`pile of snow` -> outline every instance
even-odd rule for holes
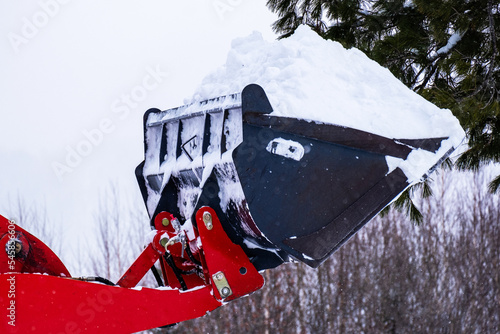
[[[300,26],[292,37],[278,41],[266,42],[259,33],[254,33],[248,37],[235,40],[228,55],[226,64],[205,78],[192,98],[185,102],[190,103],[233,93],[239,93],[247,84],[256,83],[263,87],[274,109],[272,115],[298,118],[318,122],[336,124],[361,130],[396,139],[410,139],[440,137],[449,137],[436,154],[421,150],[414,151],[406,161],[388,158],[391,169],[398,167],[403,169],[411,182],[416,182],[448,151],[459,146],[465,135],[458,121],[449,110],[440,109],[409,89],[389,72],[357,49],[346,50],[341,44],[323,39],[306,26]]]

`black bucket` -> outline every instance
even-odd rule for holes
[[[390,171],[385,156],[406,159],[411,151],[418,148],[436,152],[445,138],[424,138],[417,140],[397,140],[342,126],[307,121],[299,119],[271,116],[272,108],[263,89],[255,84],[246,87],[241,93],[210,100],[194,105],[163,111],[152,109],[145,114],[145,161],[138,167],[136,172],[151,218],[161,211],[169,211],[184,221],[191,220],[198,209],[208,205],[217,212],[226,232],[234,242],[240,244],[259,271],[295,259],[316,267],[341,246],[372,218],[409,186],[406,175],[398,168]],[[204,159],[208,154],[220,156],[220,161],[207,167]],[[230,186],[238,190],[236,196],[227,195]],[[183,130],[186,124],[191,128],[191,134]],[[198,122],[199,127],[186,122]]]

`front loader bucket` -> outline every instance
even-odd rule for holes
[[[394,139],[346,127],[292,118],[274,116],[272,107],[264,91],[260,86],[253,84],[244,88],[242,92],[164,111],[152,108],[144,116],[145,144],[145,161],[135,170],[151,220],[160,212],[167,211],[180,218],[182,222],[195,224],[194,215],[199,207],[210,206],[216,211],[229,237],[243,248],[257,269],[267,269],[296,258],[315,268],[341,246],[372,218],[410,185],[407,175],[399,168],[387,161],[406,161],[413,150],[422,150],[432,153],[437,152],[446,138]],[[434,164],[438,163],[450,153],[451,149],[435,159]]]

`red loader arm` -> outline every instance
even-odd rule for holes
[[[160,260],[162,268],[176,268],[198,267],[191,259],[182,257],[180,244],[176,242],[167,243],[185,231],[172,229],[175,219],[168,213],[159,214],[156,220],[161,227],[152,241],[119,281],[117,285],[107,285],[71,277],[62,263],[47,246],[12,222],[0,216],[1,245],[6,251],[0,251],[0,307],[3,313],[0,333],[129,333],[175,323],[202,316],[232,299],[248,294],[262,287],[264,281],[241,248],[230,241],[213,210],[201,207],[197,214],[198,231],[194,241],[198,243],[199,249],[191,250],[193,260],[201,264],[199,272],[188,273],[184,270],[179,275],[162,269],[166,287],[154,289],[134,286],[156,262]],[[174,266],[170,267],[168,262],[175,262]]]

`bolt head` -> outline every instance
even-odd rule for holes
[[[15,253],[18,254],[22,251],[22,244],[19,242],[15,242]]]
[[[207,229],[210,230],[213,228],[212,217],[210,213],[209,212],[205,212],[203,215],[203,220]]]
[[[162,238],[160,241],[161,246],[166,247],[164,246],[168,243],[169,239],[167,238]]]
[[[163,218],[162,221],[162,225],[166,227],[167,226],[170,224],[170,220],[167,218]]]
[[[204,222],[206,223],[210,221],[210,222],[212,221],[212,217],[210,213],[208,212],[204,212],[203,217]]]
[[[229,296],[230,292],[230,289],[227,287],[223,287],[221,290],[222,297],[226,297]]]

